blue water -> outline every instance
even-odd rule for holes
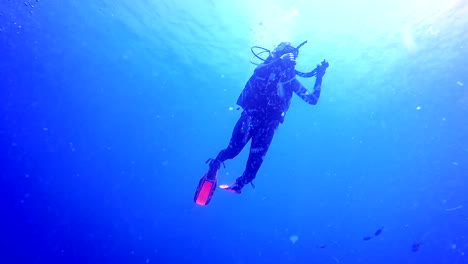
[[[0,10],[0,263],[230,263],[234,264],[307,263],[333,264],[350,263],[468,263],[468,4],[465,0],[325,1],[257,1],[187,0],[83,1],[1,0]],[[297,65],[298,70],[308,71],[325,58],[331,63],[322,85],[322,95],[317,106],[310,106],[295,97],[284,123],[279,127],[264,163],[255,180],[256,189],[246,186],[239,196],[218,190],[207,207],[194,205],[193,197],[198,180],[208,168],[204,162],[226,146],[240,113],[234,103],[255,66],[249,63],[251,46],[260,45],[270,49],[283,40],[297,45],[305,40]],[[246,148],[236,159],[227,161],[219,176],[220,183],[230,183],[243,172],[248,152]],[[312,88],[314,79],[300,79],[307,87]],[[381,227],[383,233],[364,241]],[[418,251],[411,250],[413,244],[421,245]]]

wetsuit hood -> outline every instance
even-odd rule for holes
[[[283,55],[289,53],[293,53],[296,58],[298,54],[298,50],[289,42],[281,42],[271,53],[271,55],[275,58],[281,57]]]
[[[275,59],[287,53],[293,53],[296,58],[298,58],[299,50],[303,45],[307,43],[307,40],[295,47],[289,42],[281,42],[275,49],[271,51],[265,48],[259,46],[255,46],[251,47],[251,51],[253,55],[250,60],[251,63],[257,66],[261,64],[261,63],[257,63],[252,60],[256,58],[263,62],[262,63],[267,64],[271,62]],[[295,74],[301,77],[308,78],[316,76],[317,72],[317,68],[309,72],[302,72],[295,70]],[[260,57],[260,55],[264,54],[267,53],[269,57],[265,58]]]

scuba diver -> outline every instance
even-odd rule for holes
[[[272,51],[261,47],[255,46],[251,48],[253,55],[250,62],[257,65],[253,74],[247,82],[236,103],[244,110],[235,126],[229,144],[226,149],[220,151],[216,158],[208,160],[209,164],[209,171],[201,178],[193,200],[200,205],[207,205],[216,188],[217,182],[217,175],[221,165],[227,160],[236,157],[251,139],[250,151],[245,170],[231,185],[220,185],[220,188],[237,194],[241,193],[243,187],[254,180],[272,141],[276,128],[284,121],[285,115],[289,108],[293,94],[296,93],[303,101],[315,106],[320,98],[322,79],[329,64],[325,59],[313,71],[306,73],[300,72],[295,69],[296,62],[299,52],[299,48],[308,41],[304,41],[296,49],[290,42],[282,42]],[[312,92],[303,86],[296,76],[308,78],[315,76],[316,80]],[[264,62],[259,64],[253,63],[254,56]],[[258,56],[263,53],[268,53],[268,57],[264,59]],[[253,49],[262,49],[258,54]]]

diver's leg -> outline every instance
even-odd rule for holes
[[[250,139],[252,137],[251,132],[252,123],[252,118],[245,112],[243,112],[240,117],[235,126],[229,144],[227,148],[219,152],[216,158],[210,162],[210,169],[214,170],[218,170],[221,163],[228,159],[231,159],[237,156],[241,151]]]
[[[269,121],[260,128],[255,129],[252,137],[252,141],[249,155],[245,170],[242,176],[236,179],[236,184],[238,185],[239,193],[243,186],[251,182],[255,178],[258,171],[262,163],[272,141],[275,131],[279,125],[279,121],[273,120]]]

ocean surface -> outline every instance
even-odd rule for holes
[[[468,2],[464,0],[319,1],[175,0],[53,0],[0,0],[0,264],[95,263],[178,263],[269,264],[273,263],[316,264],[374,263],[385,264],[467,264],[468,257]],[[209,166],[204,162],[226,147],[241,110],[237,110],[236,100],[253,71],[251,47],[256,45],[271,49],[284,40],[297,45],[306,40],[297,62],[297,70],[310,71],[325,58],[330,64],[323,81],[321,98],[316,106],[309,105],[295,96],[284,123],[280,125],[255,182],[255,188],[247,185],[240,196],[218,189],[207,207],[198,206],[193,201],[196,185]],[[239,156],[226,162],[218,177],[219,183],[232,183],[244,170],[249,146]],[[312,89],[315,79],[299,79],[305,86]]]

